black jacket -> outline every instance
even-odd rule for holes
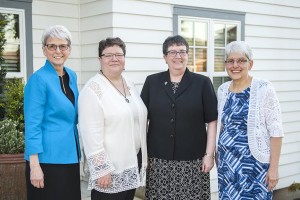
[[[206,131],[206,123],[213,121],[217,119],[217,99],[211,82],[209,78],[205,76],[193,73],[186,69],[176,93],[173,95],[170,79],[169,71],[164,72],[151,75],[147,77],[142,90],[141,96],[148,110],[149,126],[147,136],[148,156],[151,157],[168,160],[194,160],[203,157],[206,149],[207,134]]]

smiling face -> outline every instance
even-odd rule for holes
[[[227,61],[232,61],[225,64],[226,68],[226,70],[231,79],[235,81],[238,80],[245,80],[249,76],[249,72],[251,69],[253,65],[253,60],[249,60],[246,56],[245,54],[237,53],[233,52],[228,56]]]
[[[59,45],[68,45],[68,43],[67,41],[62,39],[54,38],[49,37],[47,40],[46,45],[52,45],[56,45],[57,46],[56,50],[49,50],[45,45],[42,49],[44,54],[50,62],[55,68],[62,68],[65,62],[69,56],[71,51],[71,47],[65,50],[60,50]]]
[[[173,51],[173,52],[177,52],[176,55],[170,55],[170,53],[167,53],[167,55],[164,55],[164,58],[166,62],[167,63],[170,70],[176,70],[183,71],[186,69],[188,60],[188,54],[182,54],[179,52],[186,52],[187,50],[186,46],[182,45],[178,46],[177,45],[173,45],[168,48],[168,52]]]
[[[108,73],[116,75],[120,75],[124,69],[125,63],[125,58],[123,50],[117,45],[116,45],[109,47],[105,48],[102,52],[102,56],[99,58],[102,70],[107,73]]]

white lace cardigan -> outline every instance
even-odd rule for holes
[[[271,83],[265,80],[253,78],[251,85],[248,116],[247,127],[248,141],[251,153],[257,160],[263,163],[269,163],[270,157],[270,137],[283,137],[283,132],[281,116],[281,111],[279,102],[274,89]],[[231,81],[229,81],[221,85],[218,90],[218,113],[217,136],[217,148],[218,146],[218,140],[222,125],[221,124],[221,118],[224,106],[227,99],[229,88]]]
[[[142,166],[139,174],[134,135],[134,117],[130,106],[114,87],[110,84],[106,78],[99,74],[97,74],[86,83],[79,95],[78,110],[78,117],[79,121],[78,125],[81,138],[83,142],[84,151],[87,161],[89,172],[89,177],[88,190],[95,189],[102,192],[109,193],[115,193],[136,188],[145,185],[146,170],[147,164],[146,131],[147,110],[140,96],[133,83],[125,80],[129,88],[131,98],[137,107],[138,112],[141,148],[142,154]],[[97,179],[111,172],[112,180],[111,187],[104,189],[97,186]]]

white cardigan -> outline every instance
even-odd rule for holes
[[[131,107],[106,78],[99,74],[97,74],[86,83],[79,95],[78,107],[79,131],[83,142],[84,152],[86,156],[90,175],[89,180],[88,189],[95,189],[102,192],[109,193],[115,193],[136,188],[145,185],[146,170],[147,164],[146,134],[147,110],[140,96],[133,83],[125,80],[128,86],[132,100],[137,107],[139,123],[139,130],[142,154],[142,165],[140,173],[138,167],[136,148],[134,137],[134,118]],[[111,172],[112,180],[111,187],[107,189],[99,188],[97,184],[97,179]]]
[[[248,116],[247,125],[247,130],[249,147],[252,154],[257,160],[263,163],[269,163],[270,159],[270,137],[283,137],[283,132],[281,116],[281,111],[279,102],[274,89],[271,83],[265,80],[261,80],[254,77],[251,84],[250,95]],[[232,81],[230,81],[221,85],[218,90],[218,115],[217,134],[217,138],[216,145],[218,148],[218,142],[219,136],[221,129],[221,118],[224,106],[228,96],[229,87]]]

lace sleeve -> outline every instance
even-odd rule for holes
[[[266,121],[266,125],[269,133],[271,137],[281,137],[283,136],[283,132],[281,114],[281,110],[278,98],[277,97],[274,89],[272,85],[268,84],[267,90],[265,94],[265,99],[266,97],[264,104],[264,113]]]
[[[108,157],[106,153],[103,151],[95,155],[91,156],[87,158],[88,167],[89,167],[90,178],[93,180],[95,180],[115,170],[115,169],[111,161]]]

